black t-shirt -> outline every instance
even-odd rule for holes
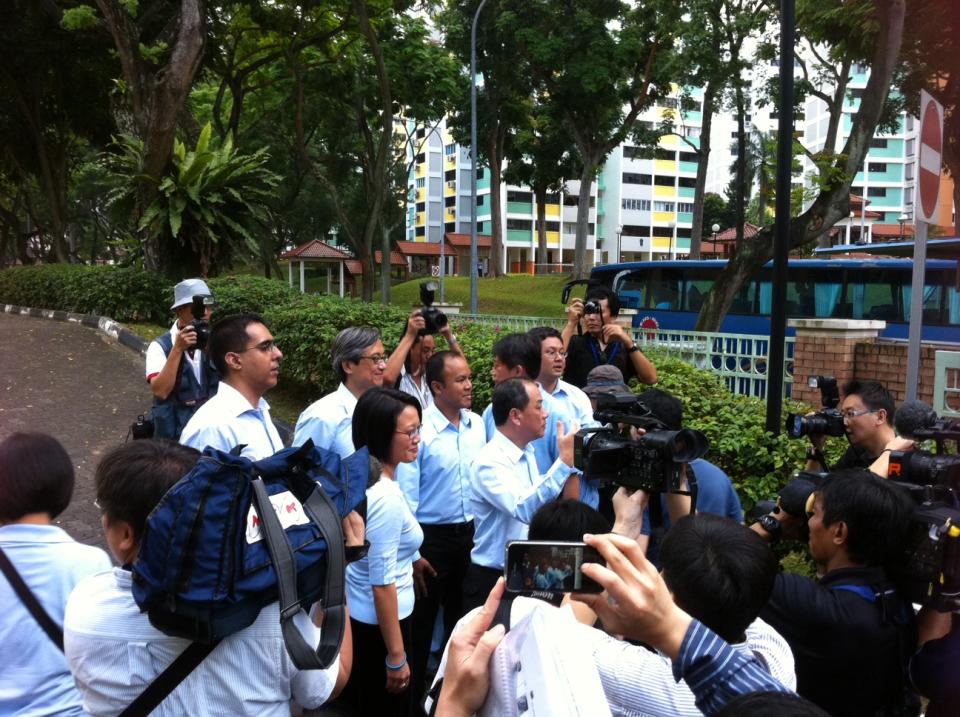
[[[881,567],[835,569],[817,581],[794,574],[778,574],[772,596],[759,615],[786,639],[794,654],[797,678],[797,692],[833,715],[847,717],[868,717],[909,714],[903,711],[906,661],[915,649],[916,629],[911,605],[894,592],[889,598],[870,600],[849,588],[865,588],[868,595],[890,589],[890,581]]]
[[[580,388],[584,387],[587,382],[587,374],[596,366],[607,364],[615,366],[623,373],[625,383],[636,376],[635,369],[626,348],[618,341],[608,344],[605,350],[601,350],[599,344],[593,336],[589,335],[573,336],[570,341],[565,371],[563,376],[564,380]]]
[[[835,465],[830,468],[833,470],[840,470],[858,468],[869,468],[878,456],[872,456],[864,449],[858,447],[851,444]]]

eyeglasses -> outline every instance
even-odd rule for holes
[[[389,360],[390,354],[388,353],[381,354],[375,354],[368,356],[362,356],[357,360],[358,364],[360,360],[366,359],[372,361],[374,364],[385,363]]]
[[[231,353],[242,353],[251,350],[258,350],[265,353],[271,352],[278,347],[275,340],[266,340],[254,346],[245,348],[241,350],[233,352]]]
[[[566,358],[568,354],[566,351],[562,351],[550,350],[549,349],[545,352],[548,357],[554,357],[558,356],[562,358]]]
[[[842,412],[843,417],[846,419],[853,419],[867,414],[876,413],[876,410],[865,409],[860,411],[852,410],[847,410]]]
[[[412,440],[421,434],[422,426],[419,425],[406,431],[396,430],[395,433],[403,435],[407,435],[408,439]]]

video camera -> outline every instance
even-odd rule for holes
[[[195,329],[196,335],[196,341],[195,348],[201,351],[205,350],[210,336],[210,328],[209,323],[204,318],[206,314],[206,308],[208,304],[212,303],[212,297],[203,295],[193,295],[191,305],[191,311],[193,318],[189,325]]]
[[[941,611],[960,610],[960,456],[956,453],[960,444],[960,422],[937,418],[931,411],[931,423],[911,431],[911,436],[918,441],[929,440],[936,444],[936,453],[918,450],[913,452],[891,451],[887,478],[907,488],[917,505],[912,515],[907,546],[906,576],[911,589],[910,599]],[[953,453],[947,453],[947,442],[953,442]]]
[[[789,437],[795,439],[807,435],[843,436],[845,432],[843,414],[837,407],[840,401],[836,378],[827,376],[811,376],[808,382],[809,387],[820,389],[822,410],[807,416],[796,414],[788,414],[785,424],[785,431]]]
[[[435,299],[435,293],[440,286],[435,281],[426,281],[420,283],[420,299],[423,306],[420,312],[424,319],[425,323],[425,327],[419,331],[419,335],[431,335],[439,333],[448,323],[447,315],[432,306]]]
[[[615,426],[581,429],[575,436],[574,465],[589,478],[651,493],[681,493],[680,465],[705,456],[710,446],[705,434],[692,429],[668,430],[634,394],[618,394],[600,394],[594,417],[597,422]],[[630,435],[629,426],[643,428],[647,433],[636,438]]]

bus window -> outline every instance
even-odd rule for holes
[[[925,285],[923,295],[923,323],[928,323],[935,324],[943,323],[942,318],[941,304],[943,293],[943,287],[938,285]],[[912,297],[911,286],[907,285],[902,287],[903,302],[903,316],[902,321],[909,321],[912,302]]]
[[[814,283],[804,281],[789,281],[787,286],[786,299],[786,312],[788,317],[795,318],[814,317]],[[766,315],[770,314],[772,310],[772,282],[760,282],[760,313]]]
[[[849,317],[849,304],[839,302],[841,291],[841,283],[822,282],[815,285],[814,298],[814,309],[816,318],[842,318]]]
[[[681,282],[681,286],[683,290],[683,303],[681,308],[685,311],[698,312],[701,310],[704,299],[709,292],[713,284],[712,280],[686,280]]]
[[[950,286],[948,290],[948,323],[954,325],[960,325],[960,292],[956,286]]]
[[[647,308],[651,308],[663,310],[679,310],[679,283],[675,277],[667,276],[660,276],[650,282],[650,302]]]
[[[648,272],[639,271],[632,272],[621,278],[615,290],[619,296],[621,307],[626,308],[638,309],[646,306],[646,298],[648,294],[647,285]]]
[[[742,286],[732,301],[729,313],[736,314],[755,314],[757,311],[755,304],[758,282],[754,281],[749,281]]]

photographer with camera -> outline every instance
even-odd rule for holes
[[[836,380],[831,377],[818,376],[811,378],[811,386],[820,388],[823,406],[821,410],[802,417],[791,415],[788,419],[787,432],[793,439],[807,434],[812,446],[807,455],[806,471],[814,473],[853,468],[868,468],[890,450],[909,448],[913,445],[898,440],[892,424],[896,410],[893,398],[881,384],[875,381],[850,380],[843,388],[843,399],[837,408],[839,397],[836,390]],[[827,436],[847,436],[850,446],[835,466],[827,466],[823,450]]]
[[[384,370],[383,385],[394,387],[417,398],[424,410],[433,404],[433,395],[425,377],[427,363],[436,349],[435,334],[439,333],[445,340],[453,353],[464,356],[445,314],[425,303],[424,308],[414,310],[408,318],[405,333],[391,355]]]
[[[797,663],[797,692],[836,716],[916,715],[917,702],[905,677],[906,664],[916,645],[916,628],[912,607],[892,578],[901,570],[912,504],[900,487],[862,469],[830,473],[805,502],[801,495],[780,499],[786,509],[775,511],[750,527],[767,540],[801,537],[806,525],[810,553],[821,577],[815,580],[792,573],[779,573],[770,600],[759,615],[789,641]],[[808,503],[806,515],[798,516],[796,504]]]
[[[642,383],[651,385],[657,383],[657,370],[633,339],[630,332],[615,322],[619,311],[619,299],[616,293],[604,288],[594,288],[587,292],[585,300],[573,299],[567,309],[568,322],[562,333],[568,358],[563,378],[578,388],[586,386],[588,371],[599,365],[612,365],[620,369],[626,384],[634,377]]]
[[[151,415],[154,437],[177,440],[187,423],[199,407],[218,391],[220,373],[205,351],[209,333],[209,324],[214,306],[213,294],[202,279],[186,279],[174,287],[174,300],[171,308],[178,316],[169,332],[150,343],[146,355],[146,379],[154,396],[154,404]]]

